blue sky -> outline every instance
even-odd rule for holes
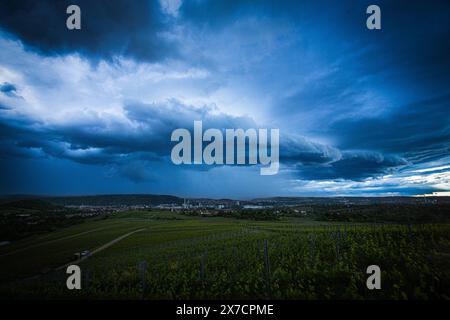
[[[450,6],[447,1],[377,1],[382,13],[382,30],[366,29],[366,9],[373,1],[210,1],[202,0],[118,1],[20,1],[0,2],[0,193],[66,194],[157,193],[191,196],[247,198],[279,195],[302,196],[355,196],[449,194],[450,188]],[[258,166],[175,166],[170,159],[170,133],[177,128],[193,128],[193,120],[202,120],[205,128],[280,128],[280,172],[273,176],[260,176]],[[65,9],[70,4],[78,4],[82,12],[82,31],[68,31],[65,26]]]

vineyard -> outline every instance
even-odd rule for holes
[[[8,297],[37,298],[146,299],[390,299],[450,299],[450,225],[336,224],[307,224],[293,221],[263,222],[236,221],[224,219],[186,219],[178,221],[152,221],[148,219],[139,220],[132,216],[121,219],[134,219],[133,223],[147,229],[131,236],[108,249],[80,263],[82,271],[82,290],[67,291],[65,270],[54,271],[35,278],[5,283],[0,288],[0,295]],[[368,290],[366,286],[366,267],[374,264],[380,266],[382,274],[382,290]]]

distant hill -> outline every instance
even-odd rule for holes
[[[22,209],[27,210],[51,211],[53,210],[60,209],[60,207],[56,205],[40,199],[23,199],[19,200],[15,200],[10,202],[5,202],[0,204],[0,210]]]
[[[63,196],[12,195],[0,197],[0,208],[7,206],[18,208],[49,209],[51,205],[68,206],[72,205],[77,206],[154,206],[164,204],[174,204],[179,205],[183,204],[184,199],[180,197],[169,195],[141,194],[112,194],[110,195]],[[241,205],[249,204],[258,205],[284,206],[321,205],[353,205],[404,204],[412,205],[421,204],[450,204],[450,197],[409,197],[403,196],[381,197],[288,197],[275,197],[257,198],[250,200],[239,200]],[[232,205],[236,204],[237,200],[225,198],[221,199],[199,198],[187,198],[189,204],[195,204],[199,203],[216,205],[219,204]]]
[[[183,204],[183,199],[175,196],[167,195],[136,194],[123,194],[121,195],[103,195],[81,196],[53,197],[48,197],[43,199],[54,204],[67,206],[70,205],[80,206],[84,205],[89,206],[133,206],[156,205],[173,203],[174,204]]]

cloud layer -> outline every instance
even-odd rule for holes
[[[334,2],[262,1],[188,1],[170,0],[133,3],[118,1],[70,1],[81,6],[83,26],[80,32],[68,31],[65,27],[67,1],[3,1],[0,6],[0,171],[5,178],[0,186],[0,193],[47,193],[162,192],[189,195],[245,197],[271,195],[350,195],[418,194],[449,190],[449,116],[450,92],[447,87],[450,79],[449,7],[438,0],[431,5],[383,2],[383,30],[375,34],[365,29],[365,3],[343,2],[338,7]],[[205,128],[279,128],[281,172],[275,177],[260,177],[254,167],[186,167],[173,165],[170,160],[170,133],[177,128],[192,128],[194,120],[202,120]],[[47,183],[26,184],[30,180],[47,179]]]

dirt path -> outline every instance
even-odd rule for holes
[[[74,264],[78,264],[90,257],[106,249],[120,241],[129,236],[135,233],[145,230],[145,228],[140,228],[142,229],[135,230],[112,240],[109,242],[103,245],[92,251],[89,255],[85,256],[78,260],[73,262],[70,262],[66,264],[55,269],[56,270],[64,269],[65,268],[70,265]]]
[[[56,271],[67,268],[68,266],[73,264],[77,264],[85,260],[91,256],[100,252],[106,249],[120,241],[133,234],[144,230],[147,228],[140,228],[142,229],[135,230],[116,238],[92,251],[88,256],[83,257],[79,260],[70,262],[55,268],[51,270]],[[42,274],[38,274],[36,275],[12,281],[12,283],[19,282],[27,281],[39,278],[40,277],[44,275]],[[93,232],[94,231],[99,229],[94,229],[96,230],[90,230],[89,232]],[[84,232],[83,234],[88,233],[88,232]]]
[[[24,251],[53,243],[55,243],[61,241],[66,240],[77,237],[97,231],[109,228],[107,227],[101,227],[103,228],[98,228],[90,230],[64,237],[46,241],[41,242],[28,246],[11,251],[0,255],[0,258],[15,254]]]

